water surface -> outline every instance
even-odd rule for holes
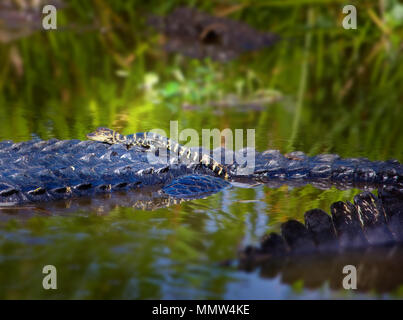
[[[202,129],[255,129],[257,150],[278,149],[282,152],[300,150],[312,155],[323,153],[337,153],[344,157],[366,157],[372,160],[403,159],[402,112],[402,65],[392,24],[389,47],[381,47],[384,36],[366,14],[362,27],[355,31],[342,30],[335,22],[340,6],[309,6],[302,8],[291,3],[287,8],[251,6],[234,14],[233,18],[248,22],[258,28],[292,36],[296,41],[284,41],[272,48],[244,55],[227,63],[193,59],[163,52],[154,33],[142,33],[141,18],[146,12],[162,11],[139,4],[128,8],[125,1],[117,1],[110,9],[125,18],[118,30],[79,32],[67,29],[48,33],[38,32],[1,47],[2,61],[0,76],[0,140],[22,141],[33,138],[85,139],[85,134],[100,126],[107,126],[127,134],[159,128],[169,133],[170,121],[178,121],[179,129],[193,128],[201,135]],[[306,282],[305,269],[301,267],[291,282],[280,273],[269,277],[256,270],[249,272],[238,270],[235,265],[223,267],[220,262],[236,259],[238,250],[249,244],[255,244],[269,231],[279,231],[280,224],[291,217],[303,221],[303,212],[318,207],[328,212],[331,202],[351,200],[360,190],[318,189],[312,186],[270,188],[262,185],[252,188],[232,188],[206,198],[147,211],[126,204],[127,194],[116,204],[107,199],[80,199],[56,207],[36,206],[25,210],[0,209],[0,299],[58,298],[77,299],[107,298],[142,299],[149,298],[186,299],[393,298],[403,296],[403,283],[397,272],[386,292],[377,289],[350,291],[332,288],[331,279],[312,288]],[[91,15],[102,15],[104,21],[113,24],[106,12],[73,1],[60,16],[60,23],[86,23]],[[56,266],[58,274],[58,289],[46,291],[42,287],[42,267],[49,264]],[[22,60],[22,74],[16,75],[13,63],[16,57]]]

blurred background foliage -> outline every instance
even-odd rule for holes
[[[277,148],[286,151],[297,149],[312,153],[335,152],[351,156],[364,155],[372,159],[392,157],[402,160],[403,139],[401,134],[403,82],[402,45],[402,4],[396,0],[364,1],[352,1],[358,12],[358,30],[345,30],[341,26],[345,1],[333,0],[314,1],[302,0],[272,1],[146,1],[64,1],[63,8],[58,10],[58,31],[37,30],[28,36],[1,44],[0,55],[0,137],[22,140],[33,134],[46,138],[83,138],[85,133],[100,125],[113,127],[128,133],[156,128],[169,129],[169,120],[179,120],[180,128],[256,128],[258,149]],[[145,22],[149,14],[164,15],[181,5],[194,6],[203,11],[245,22],[259,30],[279,34],[283,39],[272,47],[246,54],[228,63],[186,58],[179,54],[167,54],[162,48],[163,37]],[[257,101],[260,110],[249,109],[247,103],[241,108],[230,107],[239,102]]]

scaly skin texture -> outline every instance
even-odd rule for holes
[[[365,248],[403,244],[403,194],[402,190],[390,186],[378,190],[378,196],[366,191],[354,196],[354,202],[336,202],[332,204],[330,209],[331,215],[319,209],[308,210],[304,215],[305,224],[295,220],[289,220],[281,225],[281,234],[274,233],[264,236],[259,246],[249,246],[240,253],[240,267],[247,269],[253,268],[264,262],[283,260],[289,257],[304,255],[313,255],[354,251],[359,251]]]
[[[88,134],[87,137],[91,140],[102,142],[109,144],[122,144],[129,148],[132,146],[153,147],[165,148],[175,154],[181,159],[185,158],[197,163],[197,162],[211,170],[219,176],[227,180],[229,176],[226,168],[215,160],[208,154],[201,152],[193,151],[168,138],[152,132],[137,133],[129,136],[124,136],[113,130],[106,128],[98,128],[95,132]]]
[[[271,233],[263,237],[257,246],[249,246],[242,250],[237,261],[238,268],[248,272],[258,270],[261,277],[266,278],[277,278],[281,283],[293,284],[297,281],[303,283],[303,287],[312,289],[321,287],[325,284],[334,290],[344,290],[343,281],[346,277],[345,266],[354,266],[357,271],[357,290],[363,292],[390,293],[399,288],[403,281],[401,269],[403,261],[403,190],[388,186],[378,191],[378,196],[368,192],[364,192],[355,196],[353,203],[347,202],[336,202],[332,204],[330,209],[331,215],[319,209],[307,211],[304,216],[304,224],[294,220],[289,220],[281,225],[281,233]],[[232,261],[226,261],[224,265],[232,264]]]
[[[344,189],[353,187],[373,189],[385,185],[391,185],[397,188],[403,189],[403,166],[395,160],[383,162],[364,159],[343,159],[336,155],[321,155],[310,157],[301,152],[294,152],[284,156],[278,150],[269,150],[262,152],[250,151],[255,161],[250,174],[244,175],[241,170],[245,165],[236,161],[248,152],[242,149],[235,152],[228,150],[221,150],[221,158],[200,148],[186,148],[166,138],[147,133],[125,136],[108,129],[101,129],[88,136],[95,141],[65,140],[61,141],[54,139],[46,141],[34,140],[17,143],[10,141],[0,141],[0,203],[5,204],[39,202],[105,193],[122,190],[145,190],[149,188],[159,189],[168,196],[179,198],[199,198],[221,190],[229,185],[226,180],[251,184],[264,183],[271,187],[277,187],[283,184],[297,186],[309,183],[319,188],[327,188],[334,186]],[[179,158],[177,162],[149,162],[149,156],[155,150],[167,153],[169,159]],[[221,165],[229,158],[229,164]],[[189,175],[194,177],[186,179]]]
[[[283,156],[278,150],[268,150],[261,153],[251,151],[255,160],[253,174],[243,175],[238,174],[241,164],[236,161],[239,157],[227,150],[221,149],[221,161],[217,161],[206,152],[187,148],[170,139],[151,132],[139,133],[132,135],[124,136],[108,128],[98,128],[96,131],[87,135],[89,139],[110,144],[123,144],[128,148],[134,146],[165,148],[181,159],[189,159],[194,163],[204,166],[225,179],[244,178],[248,179],[255,178],[263,182],[279,179],[287,179],[296,180],[304,179],[313,181],[322,180],[345,183],[358,183],[362,182],[370,184],[390,184],[403,185],[403,167],[397,160],[390,160],[385,162],[371,161],[365,158],[359,158],[343,159],[339,156],[334,154],[325,154],[309,157],[301,151],[292,152]],[[237,154],[246,154],[247,150],[238,150]],[[230,157],[230,163],[223,165],[228,159]]]

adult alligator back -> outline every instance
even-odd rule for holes
[[[180,196],[195,187],[191,197],[196,197],[199,193],[197,186],[199,182],[204,185],[206,181],[201,176],[215,177],[206,183],[211,193],[219,191],[225,185],[220,185],[216,172],[209,167],[198,162],[184,161],[177,163],[149,162],[148,157],[149,150],[139,145],[128,149],[125,145],[117,143],[111,145],[94,141],[66,140],[51,139],[47,141],[34,140],[17,143],[10,141],[0,142],[0,203],[24,203],[62,199],[80,196],[87,196],[97,193],[106,193],[116,190],[171,187],[166,190]],[[403,167],[398,161],[372,162],[366,159],[343,159],[335,155],[322,155],[309,157],[301,152],[295,152],[284,156],[279,151],[269,150],[261,153],[252,151],[255,160],[253,174],[242,175],[244,165],[234,161],[247,152],[242,150],[234,153],[228,150],[221,153],[221,158],[214,157],[219,162],[224,163],[224,153],[232,155],[233,163],[225,166],[230,181],[241,181],[249,183],[259,182],[274,185],[283,183],[300,184],[312,183],[326,187],[335,184],[343,188],[353,186],[374,188],[380,185],[392,185],[402,188]],[[200,176],[172,186],[172,181],[180,177],[196,174]],[[198,152],[199,148],[193,148],[191,152]],[[199,195],[206,195],[203,191]],[[181,188],[182,192],[176,192]]]
[[[403,186],[403,167],[397,160],[379,161],[371,161],[365,158],[342,158],[335,154],[323,154],[311,157],[299,151],[283,155],[277,150],[268,150],[261,153],[256,153],[255,158],[256,167],[255,165],[254,175],[259,177],[264,181],[268,181],[275,178],[284,179],[289,179],[326,180],[335,182],[352,183],[357,183],[364,182],[369,185],[385,184],[399,186]]]
[[[0,143],[0,202],[7,202],[20,203],[58,199],[64,199],[77,196],[90,195],[96,193],[104,193],[116,190],[132,189],[150,186],[160,187],[174,178],[190,172],[187,167],[183,165],[169,166],[157,163],[152,165],[148,163],[146,153],[139,148],[128,150],[122,145],[109,146],[104,144],[91,141],[67,140],[61,141],[53,139],[48,141],[42,141],[38,140],[19,143],[14,143],[7,141]]]

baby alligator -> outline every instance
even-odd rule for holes
[[[88,135],[89,141],[52,139],[45,141],[38,139],[16,143],[12,141],[0,141],[0,206],[6,205],[66,199],[120,191],[133,190],[144,191],[150,188],[161,190],[164,196],[187,199],[202,198],[209,194],[216,193],[230,185],[227,179],[234,183],[240,182],[249,184],[264,183],[274,188],[284,184],[295,186],[311,184],[318,188],[328,188],[335,186],[342,189],[355,187],[363,189],[368,188],[372,189],[387,185],[403,189],[403,165],[396,160],[380,161],[373,161],[363,158],[343,158],[334,154],[326,154],[309,156],[301,152],[293,152],[285,156],[277,150],[268,150],[261,153],[247,148],[235,151],[222,149],[213,151],[214,158],[206,151],[201,148],[188,148],[155,133],[140,133],[124,136],[110,129],[101,128]],[[181,161],[157,162],[150,162],[151,149],[157,149],[159,157],[164,152],[175,160],[177,156]],[[253,156],[254,163],[242,164],[238,159],[250,159],[249,155]],[[222,157],[216,156],[216,151],[220,151]]]
[[[101,127],[94,132],[87,135],[87,137],[91,140],[112,144],[120,143],[126,145],[128,149],[132,146],[139,146],[147,148],[154,147],[166,148],[168,150],[179,156],[179,158],[184,158],[192,160],[193,162],[197,162],[211,170],[219,176],[227,180],[229,179],[229,173],[225,167],[212,158],[209,154],[201,152],[193,151],[181,145],[175,141],[161,135],[151,132],[138,133],[126,136],[122,135],[116,131],[106,128]]]

